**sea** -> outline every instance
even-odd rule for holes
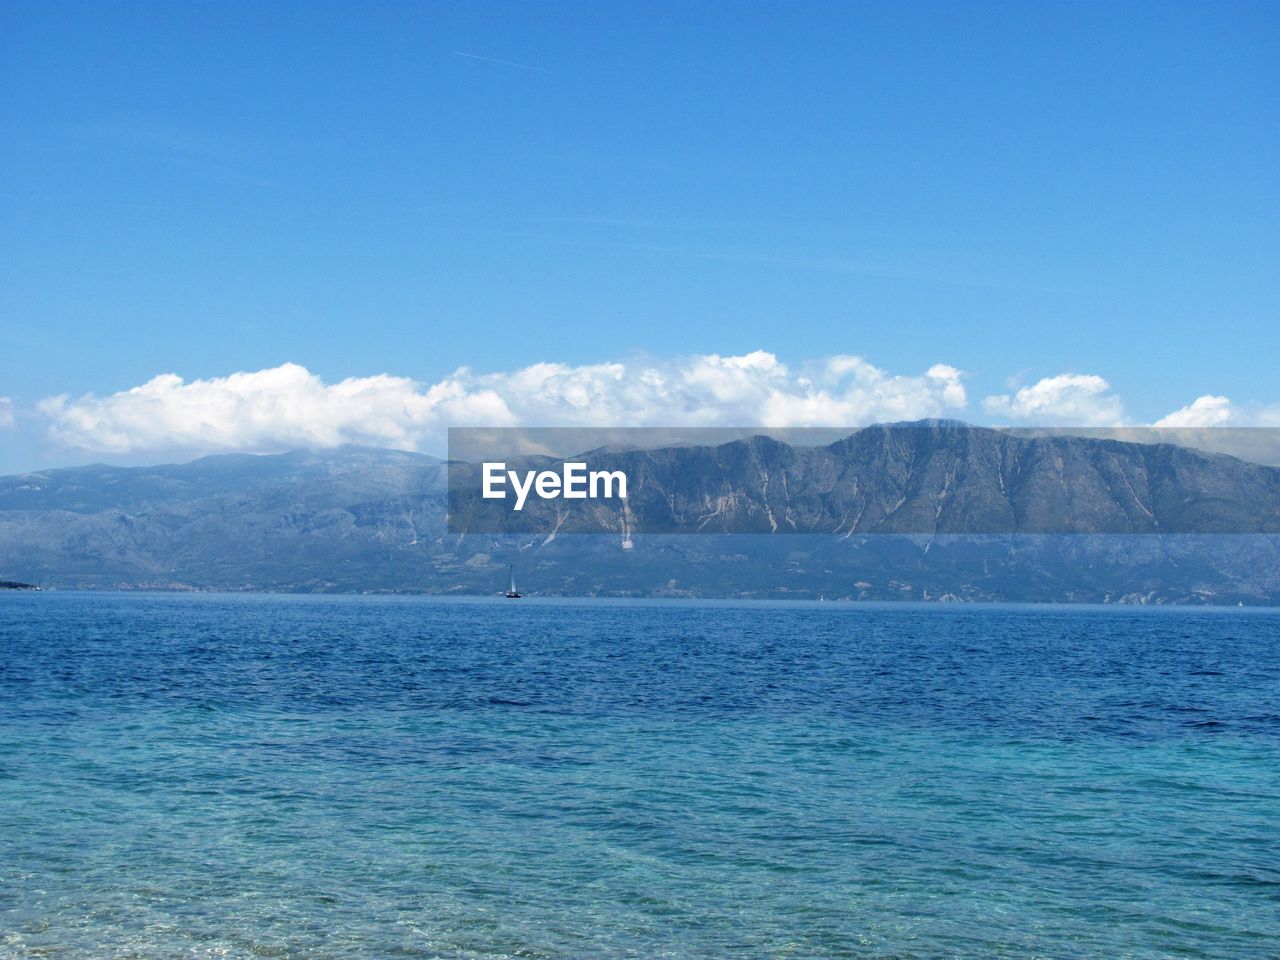
[[[1268,958],[1280,957],[1280,610],[946,605],[44,592],[0,594],[0,957],[11,958],[1050,958]]]

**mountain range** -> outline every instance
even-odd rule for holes
[[[506,501],[480,498],[479,464],[453,464],[450,470],[450,529],[455,532],[670,533],[991,534],[1280,533],[1280,469],[1169,443],[1138,443],[1069,435],[1027,436],[950,421],[925,421],[867,427],[832,444],[797,447],[763,435],[714,445],[667,446],[656,449],[598,450],[572,459],[588,459],[592,470],[621,471],[630,479],[627,501],[530,499],[518,513]],[[561,469],[562,461],[546,457],[521,457],[506,463],[517,471]]]
[[[229,455],[158,467],[90,466],[0,477],[0,578],[58,588],[493,593],[504,587],[508,563],[515,565],[522,589],[531,594],[1129,602],[1280,603],[1280,469],[1179,446],[1062,436],[1028,438],[947,421],[868,427],[825,447],[800,447],[759,436],[716,445],[592,452],[591,465],[626,470],[632,482],[625,511],[606,501],[565,512],[564,501],[531,501],[527,512],[496,522],[465,479],[479,468],[410,453],[349,447],[261,456]]]

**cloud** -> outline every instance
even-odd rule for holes
[[[1159,427],[1182,428],[1195,428],[1223,426],[1233,419],[1234,413],[1230,399],[1224,396],[1205,395],[1198,398],[1189,405],[1181,408],[1156,421],[1152,426]]]
[[[49,397],[38,405],[52,440],[63,447],[113,454],[246,451],[260,452],[355,443],[407,449],[440,448],[446,426],[525,425],[568,426],[856,426],[872,422],[937,416],[964,409],[967,400],[960,370],[940,363],[918,376],[893,375],[856,356],[836,356],[791,369],[771,353],[759,351],[739,356],[702,355],[658,363],[536,364],[511,372],[477,373],[466,367],[431,385],[388,374],[351,378],[329,384],[298,364],[188,382],[172,372],[109,396]]]
[[[1122,424],[1124,417],[1123,405],[1103,377],[1085,374],[1061,374],[1045,378],[1012,394],[988,396],[982,402],[983,410],[992,416],[1020,422],[1031,422],[1039,426],[1116,426]]]
[[[893,376],[855,356],[838,356],[828,360],[817,370],[815,379],[801,378],[795,382],[804,389],[771,389],[760,404],[757,422],[768,427],[804,426],[855,426],[874,421],[910,420],[938,416],[963,409],[968,404],[960,370],[944,364],[935,364],[922,376]]]
[[[444,419],[502,424],[515,422],[500,398],[486,390],[467,390],[449,379],[424,390],[410,379],[385,375],[351,378],[329,385],[300,365],[286,364],[275,368],[189,382],[174,374],[162,374],[140,386],[100,398],[90,394],[71,401],[66,395],[44,399],[37,408],[49,421],[49,436],[58,444],[72,448],[119,454],[167,451],[261,451],[358,443],[414,449],[423,430]]]
[[[1102,427],[1139,426],[1126,421],[1123,405],[1106,380],[1100,376],[1081,374],[1063,374],[1041,380],[1012,394],[988,396],[982,402],[983,411],[991,417],[1038,426]],[[1280,427],[1280,404],[1268,406],[1236,404],[1226,396],[1207,394],[1149,424],[1155,428],[1208,429],[1219,427]]]
[[[916,375],[893,374],[856,355],[839,355],[789,366],[772,353],[756,351],[734,356],[707,354],[674,359],[574,365],[542,361],[513,371],[477,372],[466,366],[431,384],[385,373],[328,383],[299,364],[188,381],[173,373],[161,374],[138,386],[109,395],[57,396],[43,399],[35,408],[49,439],[62,448],[116,456],[265,452],[354,444],[443,453],[447,426],[679,427],[845,427],[939,416],[964,416],[968,403],[963,372],[941,362]],[[1041,426],[1112,427],[1126,424],[1122,403],[1104,377],[1063,373],[982,401],[983,412],[995,422]],[[1222,426],[1280,426],[1280,406],[1238,406],[1225,396],[1206,395],[1154,422],[1155,427],[1200,429]],[[0,429],[16,427],[16,406],[9,398],[0,397]]]
[[[12,399],[4,396],[0,396],[0,429],[11,427],[15,424],[14,405]]]
[[[1209,428],[1222,426],[1264,428],[1280,428],[1280,404],[1265,406],[1257,404],[1236,404],[1227,397],[1218,395],[1203,395],[1190,404],[1171,413],[1152,424],[1157,427],[1186,428]]]

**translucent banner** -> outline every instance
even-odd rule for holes
[[[627,538],[642,534],[1037,534],[1280,533],[1280,430],[1268,428],[1115,428],[991,429],[944,420],[851,429],[685,428],[456,428],[449,430],[449,533],[614,534]]]

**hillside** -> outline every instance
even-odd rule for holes
[[[0,478],[0,578],[52,587],[493,593],[502,586],[511,561],[528,593],[631,595],[1258,603],[1280,603],[1280,470],[1180,447],[1061,437],[1029,439],[957,424],[928,423],[905,428],[872,427],[826,447],[794,447],[761,437],[716,446],[602,453],[600,457],[631,472],[630,538],[613,506],[569,517],[560,527],[597,533],[548,538],[550,502],[531,507],[514,533],[446,533],[447,470],[440,460],[408,453],[355,448],[264,456],[218,456],[179,465],[131,468],[92,466]]]

